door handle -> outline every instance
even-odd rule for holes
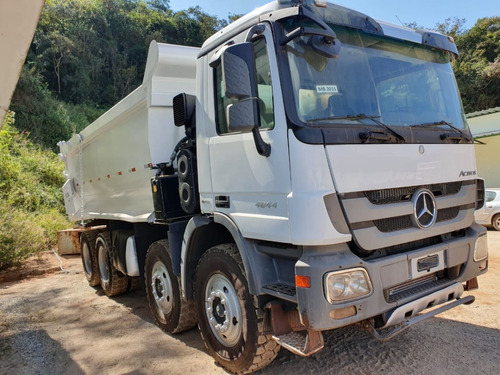
[[[215,206],[221,208],[230,208],[230,197],[228,196],[222,195],[220,196],[215,196]]]

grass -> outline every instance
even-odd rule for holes
[[[65,179],[63,175],[64,166],[53,151],[41,148],[28,139],[28,134],[20,132],[13,127],[14,119],[14,112],[8,112],[0,134],[0,229],[0,270],[19,264],[26,258],[49,248],[56,243],[57,230],[66,228],[71,225],[64,212],[63,198],[61,188]]]

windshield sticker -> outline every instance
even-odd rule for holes
[[[320,94],[337,94],[339,93],[337,85],[317,85],[316,88],[316,92]]]

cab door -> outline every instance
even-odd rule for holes
[[[263,140],[272,147],[269,157],[259,155],[252,132],[234,133],[228,129],[227,109],[232,101],[225,96],[222,69],[220,65],[214,68],[215,118],[216,135],[209,139],[209,146],[212,186],[216,211],[226,214],[235,222],[244,237],[283,242],[289,242],[290,237],[288,219],[287,197],[291,190],[287,135],[287,130],[278,75],[276,57],[270,30],[267,26],[265,32],[253,40],[255,55],[254,61],[257,73],[258,94],[260,114],[260,125],[259,132]],[[234,43],[242,42],[246,33],[234,39]]]

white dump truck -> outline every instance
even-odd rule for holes
[[[322,332],[357,323],[379,339],[386,340],[412,324],[459,305],[473,303],[474,297],[462,293],[477,286],[477,276],[488,270],[486,230],[474,222],[474,210],[484,205],[484,186],[476,174],[473,139],[468,129],[450,62],[458,53],[452,38],[428,31],[417,31],[374,20],[364,14],[319,0],[288,1],[278,0],[255,10],[209,38],[200,49],[151,42],[142,85],[68,142],[60,142],[61,156],[66,164],[65,205],[71,219],[86,228],[81,235],[81,253],[86,276],[91,286],[100,285],[109,296],[127,291],[142,276],[151,310],[159,326],[171,334],[198,326],[208,350],[218,363],[233,373],[249,373],[273,361],[281,346],[307,357],[324,347]]]

